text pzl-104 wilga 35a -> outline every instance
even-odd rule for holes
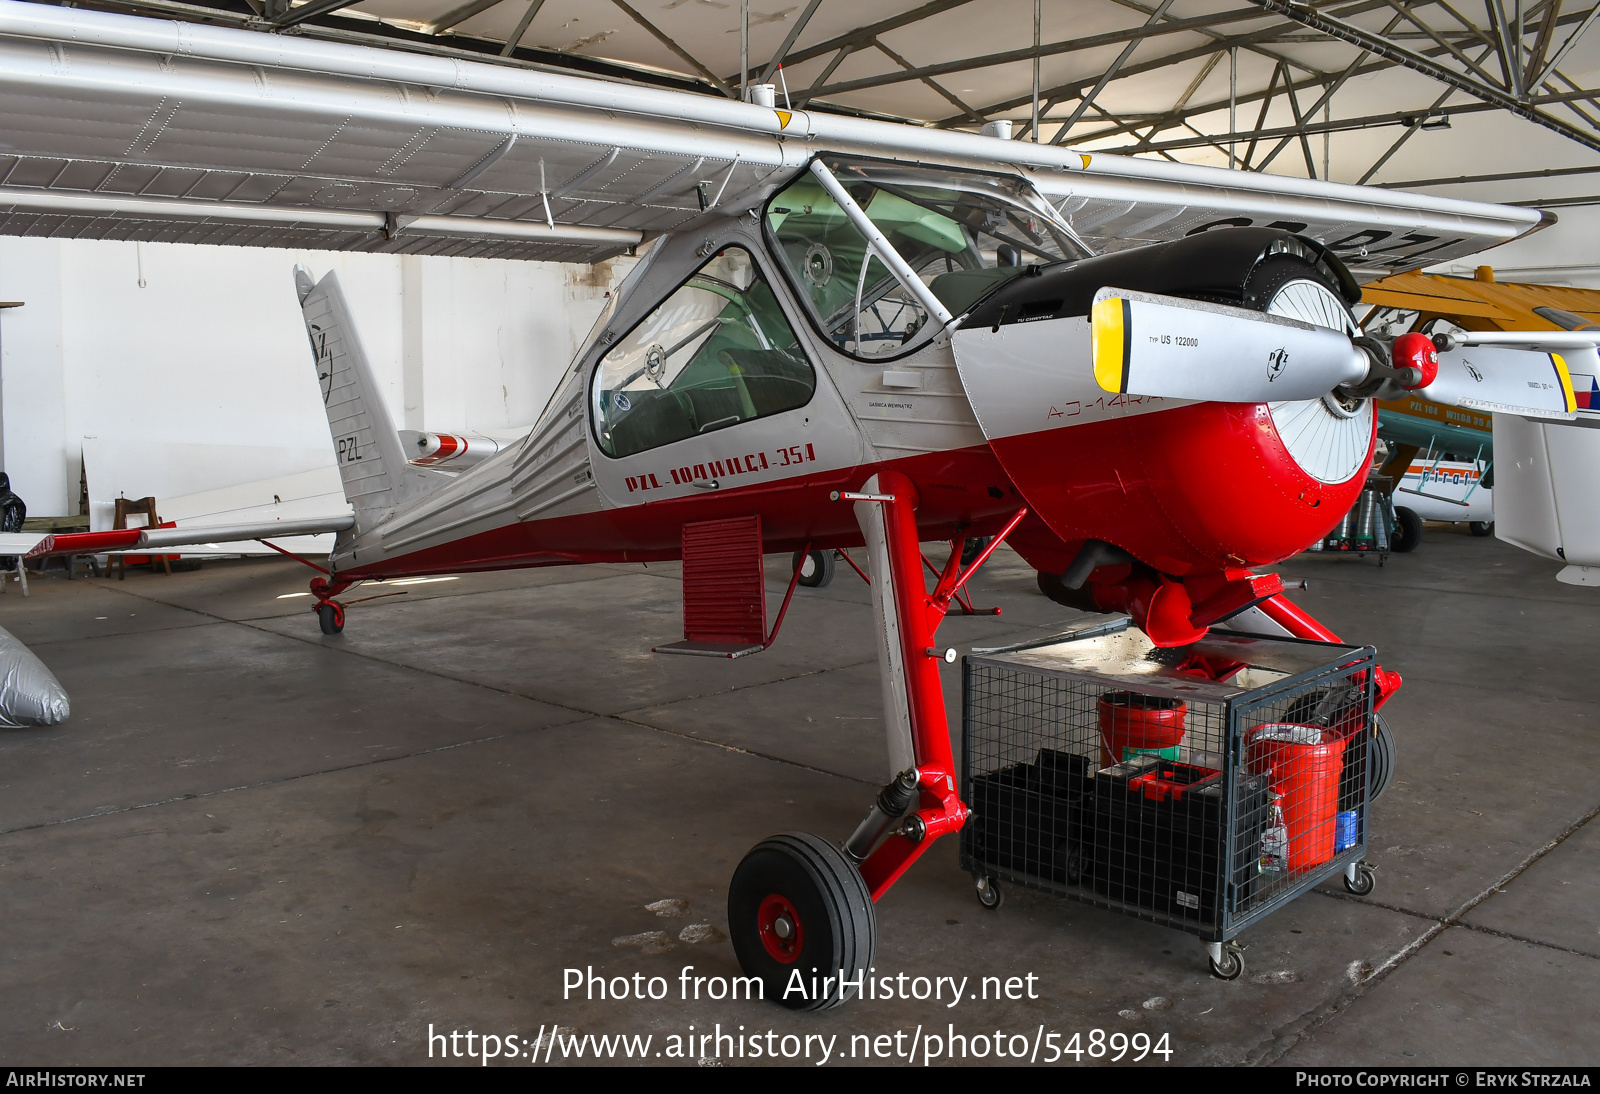
[[[1419,334],[1379,342],[1356,326],[1357,276],[1373,277],[1467,254],[1537,228],[1538,212],[1119,157],[447,59],[0,0],[0,111],[6,118],[0,232],[51,230],[86,236],[592,261],[632,249],[640,256],[528,435],[460,474],[411,463],[378,392],[336,277],[295,269],[296,286],[352,515],[340,521],[59,535],[31,545],[37,555],[338,531],[326,573],[311,582],[323,632],[343,629],[342,595],[364,580],[514,567],[683,558],[687,639],[669,651],[737,657],[768,645],[760,555],[795,552],[795,582],[820,580],[836,549],[865,546],[880,657],[890,781],[843,844],[797,834],[762,841],[739,865],[729,891],[731,937],[745,970],[768,980],[773,999],[796,967],[831,978],[832,989],[788,1003],[814,1008],[843,1002],[838,973],[872,966],[875,902],[936,839],[963,826],[934,633],[966,581],[1002,540],[1037,570],[1047,596],[1092,612],[1125,612],[1158,646],[1183,647],[1216,625],[1324,640],[1334,636],[1286,598],[1276,575],[1255,573],[1323,536],[1353,504],[1372,463],[1376,400],[1403,394],[1552,423],[1573,418],[1572,370],[1595,372],[1594,340],[1571,332],[1438,346]],[[918,543],[940,539],[955,548],[929,588]],[[1382,698],[1400,682],[1379,670]]]

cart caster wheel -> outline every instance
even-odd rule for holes
[[[317,606],[316,611],[321,631],[324,635],[336,635],[342,632],[345,621],[344,611],[341,605],[333,602],[326,602]]]
[[[976,894],[979,901],[984,907],[993,910],[998,909],[1003,904],[1004,894],[998,882],[992,878],[985,876],[977,879],[976,884]]]
[[[1214,958],[1210,959],[1210,970],[1213,976],[1224,981],[1232,981],[1237,979],[1241,976],[1244,969],[1244,964],[1241,953],[1231,945],[1223,947],[1220,959]]]
[[[834,578],[835,566],[832,551],[815,550],[805,554],[796,551],[791,564],[801,571],[797,583],[806,588],[819,588],[827,586]]]
[[[741,861],[729,885],[728,911],[731,941],[744,973],[762,979],[766,998],[794,1010],[819,1010],[838,1006],[856,993],[854,986],[840,990],[841,974],[854,980],[873,967],[876,942],[875,917],[871,894],[856,867],[838,848],[814,835],[800,833],[773,836],[756,845]],[[808,993],[786,992],[797,969]],[[817,998],[810,994],[813,985],[831,983],[831,989]]]
[[[1365,863],[1359,863],[1350,868],[1344,875],[1344,885],[1348,892],[1356,896],[1368,896],[1375,890],[1375,873],[1373,867]]]

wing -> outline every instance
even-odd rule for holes
[[[1027,173],[1090,243],[1111,249],[1243,223],[1282,227],[1321,240],[1368,277],[1442,261],[1521,236],[1543,223],[1539,212],[1144,159],[1082,154],[1046,145],[834,115],[776,110],[709,96],[483,63],[247,31],[0,0],[0,115],[6,119],[0,158],[0,233],[594,261],[716,210],[746,207],[801,170],[815,152],[831,150]]]

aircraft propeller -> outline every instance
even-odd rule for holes
[[[1107,287],[1096,293],[1091,316],[1092,352],[1097,383],[1109,392],[1182,399],[1253,403],[1306,400],[1328,395],[1395,399],[1413,393],[1430,401],[1488,412],[1512,413],[1537,418],[1572,419],[1576,405],[1567,363],[1557,348],[1592,370],[1597,336],[1578,332],[1469,332],[1429,337],[1405,333],[1390,344],[1286,318],[1229,306]]]

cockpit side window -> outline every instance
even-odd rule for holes
[[[591,395],[597,443],[608,456],[623,457],[808,404],[815,389],[815,373],[773,292],[748,251],[733,245],[717,254],[605,354],[595,372]]]

